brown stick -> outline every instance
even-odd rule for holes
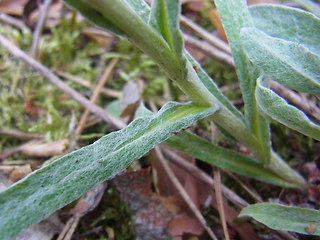
[[[37,59],[38,50],[40,38],[43,28],[44,25],[47,18],[50,7],[52,0],[45,0],[44,5],[45,6],[39,6],[40,16],[37,23],[36,27],[34,31],[32,44],[30,52],[30,56],[36,59]]]
[[[119,59],[118,58],[114,58],[106,69],[103,75],[97,85],[91,97],[90,102],[94,104],[97,99],[102,88],[106,82],[110,75],[113,69],[117,63]],[[80,135],[86,122],[90,112],[87,108],[81,117],[78,126],[76,130],[76,134],[79,135]]]
[[[189,19],[181,15],[180,18],[180,22],[186,25],[192,29],[213,46],[214,46],[222,50],[227,53],[231,54],[231,51],[229,45],[225,42],[219,38],[215,36],[206,30],[195,23]]]
[[[206,41],[202,40],[200,40],[194,37],[187,34],[183,34],[183,39],[185,40],[186,44],[204,53],[214,59],[218,61],[231,67],[234,67],[234,62],[232,56],[224,51],[221,50],[214,46],[213,46]]]
[[[220,170],[218,167],[214,167],[214,173],[215,189],[215,193],[218,209],[219,214],[221,223],[223,227],[224,235],[226,240],[230,240],[226,220],[224,207],[223,200],[221,192],[221,179]]]
[[[44,139],[44,134],[39,134],[27,133],[14,130],[0,130],[0,135],[7,135],[12,136],[23,139],[35,139],[33,138],[40,139]]]
[[[22,22],[24,21],[19,20],[4,13],[1,13],[0,11],[0,20],[15,27],[22,28],[26,28],[27,26]]]

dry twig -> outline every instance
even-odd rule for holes
[[[215,190],[215,195],[216,197],[219,214],[222,226],[223,226],[224,235],[226,240],[230,240],[225,216],[225,212],[224,207],[223,200],[221,192],[221,182],[220,169],[216,167],[214,167],[214,172]]]
[[[41,134],[27,133],[14,130],[0,130],[0,135],[7,135],[16,137],[22,139],[44,139],[44,134]]]
[[[208,56],[218,61],[231,67],[234,67],[234,62],[232,56],[224,51],[217,48],[218,47],[213,46],[206,41],[202,40],[200,40],[194,37],[187,34],[183,34],[183,39],[185,40],[186,44],[202,52]]]
[[[22,28],[26,28],[26,25],[22,22],[24,21],[19,20],[4,13],[1,13],[0,11],[0,20],[15,27]]]
[[[43,6],[39,6],[40,17],[38,21],[34,31],[32,44],[30,52],[30,56],[36,59],[37,57],[39,44],[40,38],[42,31],[44,25],[47,18],[50,7],[52,0],[45,0]]]
[[[229,45],[225,42],[219,38],[215,36],[195,23],[187,18],[181,15],[180,20],[180,22],[186,25],[192,29],[204,39],[212,45],[218,48],[219,48],[225,52],[231,54],[231,51]]]

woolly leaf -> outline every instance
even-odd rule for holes
[[[294,207],[286,206],[274,203],[257,203],[259,204],[254,204],[243,209],[240,213],[239,217],[251,217],[260,222],[273,229],[279,230],[290,231],[311,235],[316,235],[320,236],[320,211],[298,207]]]
[[[280,38],[272,37],[255,28],[243,28],[241,32],[241,41],[247,55],[253,63],[272,79],[290,88],[300,91],[313,94],[320,96],[320,56],[312,52],[306,47],[296,42],[285,40]]]
[[[142,156],[158,144],[172,136],[176,132],[191,125],[197,120],[212,114],[219,108],[217,107],[205,108],[196,106],[193,104],[182,104],[171,102],[163,107],[156,115],[138,118],[124,129],[107,135],[103,137],[91,145],[85,147],[64,156],[50,164],[34,172],[4,191],[0,193],[0,214],[1,218],[0,225],[0,239],[5,240],[10,238],[16,235],[24,229],[46,217],[58,209],[66,205],[79,197],[95,185],[103,181],[111,178],[128,167],[132,161]]]

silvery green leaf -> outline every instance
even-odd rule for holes
[[[264,33],[256,28],[243,28],[241,32],[241,41],[246,53],[250,60],[268,76],[272,79],[290,88],[300,91],[320,96],[320,56],[312,52],[304,46],[295,42],[273,37]]]
[[[320,211],[316,210],[290,206],[281,205],[276,203],[257,203],[249,206],[243,209],[240,213],[239,217],[252,217],[257,221],[264,224],[272,229],[288,231],[296,232],[304,234],[320,236]]]
[[[4,240],[12,238],[24,229],[39,221],[78,198],[92,187],[101,182],[111,178],[128,167],[132,161],[142,156],[158,144],[174,135],[173,132],[177,132],[191,125],[197,120],[213,114],[219,107],[213,107],[207,108],[195,106],[194,104],[182,104],[171,102],[164,106],[156,115],[138,118],[125,128],[119,131],[111,133],[103,137],[94,143],[64,156],[27,176],[4,191],[0,193],[0,214],[1,218],[0,225],[0,239]]]
[[[320,18],[309,12],[296,8],[286,6],[282,5],[266,4],[260,5],[255,5],[249,8],[250,13],[253,19],[254,26],[269,35],[287,40],[298,43],[304,46],[312,52],[316,53],[320,56]]]
[[[320,140],[320,126],[315,124],[306,116],[304,112],[293,106],[287,103],[285,100],[270,89],[264,86],[262,76],[258,80],[256,91],[256,97],[259,105],[263,112],[267,115],[272,119],[281,123],[286,126],[295,130],[305,135],[309,136],[318,140]]]

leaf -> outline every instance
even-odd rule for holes
[[[277,5],[269,4],[265,5],[256,5],[249,8],[250,13],[253,19],[254,26],[264,32],[274,37],[281,38],[301,44],[307,48],[311,51],[315,53],[320,54],[320,18],[311,13],[304,11],[300,9],[281,5]]]
[[[104,29],[107,29],[108,31],[118,35],[125,35],[120,29],[110,22],[110,21],[100,14],[95,10],[87,3],[83,0],[64,0],[64,2],[65,2],[71,6],[76,9],[85,17],[90,21],[96,25]]]
[[[227,36],[234,60],[239,81],[245,104],[245,111],[246,115],[249,115],[249,123],[252,117],[250,117],[251,113],[254,109],[254,99],[253,94],[255,86],[255,81],[250,75],[251,70],[250,65],[245,53],[242,48],[240,40],[240,31],[242,27],[248,26],[252,26],[250,15],[245,0],[216,0],[215,3],[219,12],[225,32]]]
[[[239,217],[244,217],[248,216],[253,218],[258,221],[273,229],[297,232],[299,233],[316,235],[320,236],[320,211],[309,209],[297,207],[291,207],[278,204],[274,203],[260,203],[251,205],[243,209],[240,213]]]
[[[320,56],[310,51],[309,49],[298,43],[278,38],[272,37],[255,28],[243,28],[241,32],[241,41],[246,53],[252,62],[273,80],[277,81],[282,84],[290,88],[300,91],[313,94],[320,96]]]
[[[191,134],[187,132],[182,132],[180,136],[173,136],[164,143],[173,148],[188,154],[200,160],[229,171],[242,175],[260,180],[266,182],[281,186],[290,187],[297,187],[293,184],[284,180],[272,171],[268,169],[265,169],[263,165],[252,158],[248,156],[243,155],[237,152],[220,147],[209,142],[195,135]]]
[[[285,100],[270,89],[266,88],[263,84],[263,79],[261,76],[258,80],[256,92],[256,97],[259,105],[263,112],[273,119],[283,124],[288,127],[300,132],[305,135],[309,136],[315,139],[320,140],[320,126],[313,123],[311,121],[302,111],[295,107],[287,103]]]
[[[79,197],[95,185],[107,179],[111,178],[128,167],[132,161],[140,157],[146,153],[156,145],[167,139],[175,133],[191,125],[197,120],[208,116],[216,111],[218,107],[205,108],[196,106],[192,104],[182,104],[171,102],[163,107],[156,115],[139,118],[134,121],[124,129],[107,135],[103,137],[91,145],[80,149],[62,157],[59,159],[35,172],[12,186],[0,194],[0,214],[1,218],[0,225],[0,239],[4,240],[12,237],[31,225],[41,220],[55,211],[71,202]]]
[[[240,34],[242,28],[253,26],[252,20],[248,10],[247,4],[245,0],[214,0],[218,10],[227,36],[234,60],[238,77],[241,90],[245,105],[245,114],[249,127],[259,142],[260,160],[267,164],[270,160],[270,151],[271,147],[269,125],[268,121],[260,115],[254,94],[256,85],[256,80],[260,74],[255,67],[250,63],[242,46],[241,47]]]
[[[182,38],[181,33],[179,27],[180,3],[179,1],[165,0],[152,0],[152,5],[149,23],[152,27],[160,33],[160,34],[166,41],[172,50],[174,51],[177,58],[180,59],[182,58],[182,52],[184,47]]]

